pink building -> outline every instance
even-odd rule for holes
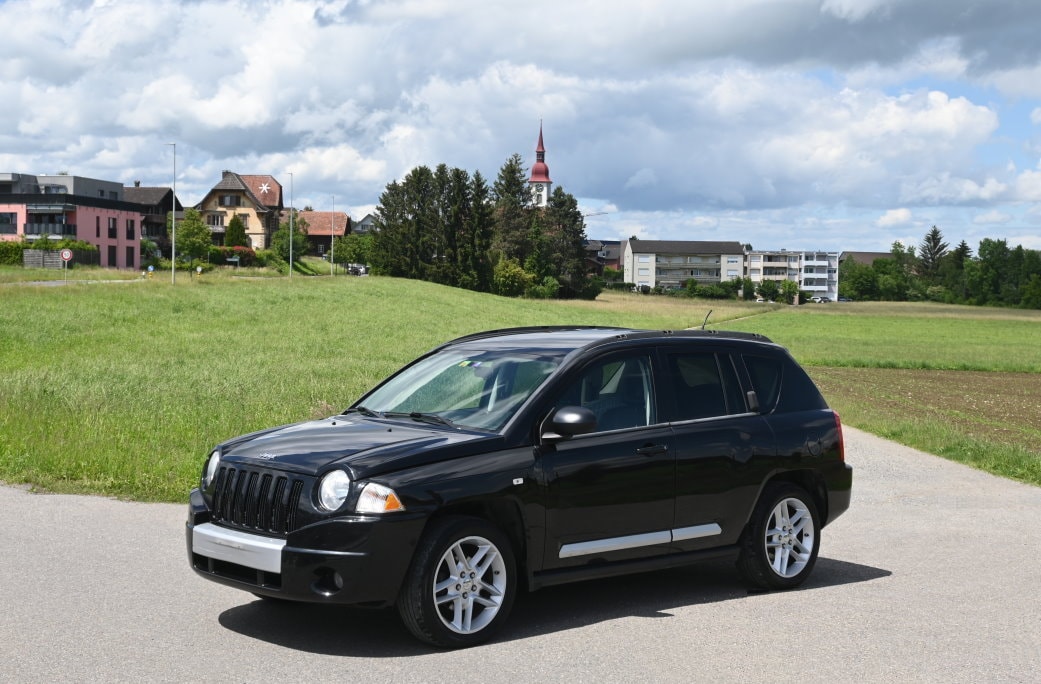
[[[0,240],[35,240],[45,236],[53,239],[72,238],[98,246],[100,266],[136,270],[141,265],[140,242],[144,223],[160,208],[127,201],[121,183],[67,175],[45,176],[0,172]]]

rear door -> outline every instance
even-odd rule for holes
[[[731,354],[723,348],[676,344],[663,349],[668,415],[674,431],[674,448],[676,467],[676,513],[673,534],[676,551],[688,551],[735,543],[738,539],[757,496],[763,478],[761,456],[774,454],[772,430],[762,416],[750,409]]]

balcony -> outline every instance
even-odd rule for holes
[[[39,236],[46,235],[77,236],[76,224],[62,223],[24,223],[23,230],[25,235],[34,235]]]

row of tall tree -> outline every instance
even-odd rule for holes
[[[413,169],[401,180],[388,184],[373,215],[375,228],[370,243],[344,241],[342,248],[349,251],[367,246],[366,260],[376,274],[424,280],[474,290],[513,296],[558,297],[562,298],[595,297],[599,290],[599,283],[586,274],[584,244],[586,237],[583,218],[575,198],[558,186],[550,195],[546,208],[534,207],[521,157],[514,153],[501,168],[491,187],[481,174],[441,164],[432,170],[424,165]]]
[[[864,300],[909,301],[933,301],[962,304],[1017,307],[1041,309],[1041,252],[1017,246],[1010,249],[1006,240],[982,239],[975,254],[963,239],[956,248],[951,249],[938,228],[933,225],[918,246],[906,246],[898,241],[893,244],[890,257],[876,260],[870,265],[847,260],[840,266],[839,289],[841,296]]]

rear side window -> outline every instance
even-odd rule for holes
[[[761,413],[781,413],[828,408],[819,391],[805,372],[792,361],[778,357],[769,357],[746,355],[743,358],[759,400]]]
[[[674,384],[676,421],[689,420],[742,413],[746,410],[740,387],[729,355],[702,352],[670,354],[668,361]]]

